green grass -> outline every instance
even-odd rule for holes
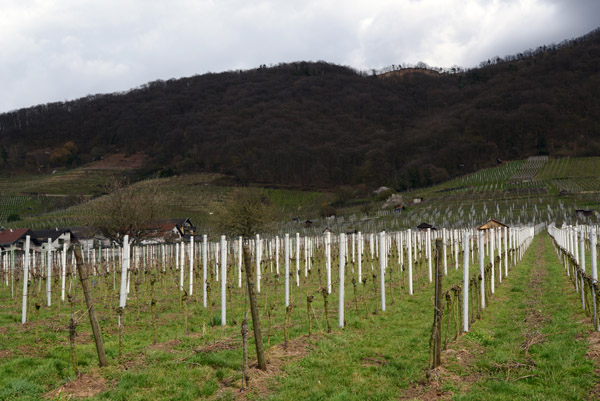
[[[96,195],[103,192],[103,186],[115,175],[115,171],[88,169],[84,167],[76,169],[58,172],[54,174],[47,174],[16,176],[8,177],[0,176],[0,193],[7,195],[36,194],[83,195]]]
[[[220,174],[190,174],[176,177],[148,179],[134,183],[127,190],[144,193],[156,193],[165,199],[163,218],[189,218],[207,234],[216,233],[216,224],[211,215],[232,199],[233,187],[219,185]],[[40,196],[16,195],[6,201],[15,205],[10,211],[19,214],[22,220],[14,222],[6,222],[5,226],[10,228],[25,227],[37,229],[41,228],[84,225],[85,221],[84,216],[94,213],[94,204],[103,198],[97,198],[80,204],[76,198],[59,198],[55,196]],[[18,181],[0,180],[0,189],[3,185],[12,187],[12,191],[20,187],[24,193],[33,186],[54,193],[69,193],[76,192],[86,194],[104,191],[104,185],[109,181],[111,176],[108,172],[100,171],[96,181],[88,181],[88,172],[84,170],[73,170],[62,175],[70,179],[59,180],[53,176],[43,178],[38,176],[32,177],[20,177]],[[332,201],[334,195],[327,192],[305,191],[282,189],[264,189],[250,187],[249,191],[263,191],[275,206],[281,209],[288,223],[293,217],[300,216],[304,220],[317,215],[323,203]],[[8,208],[0,212],[0,223],[4,214],[10,215]],[[60,204],[57,200],[66,199],[73,202]]]
[[[600,157],[587,157],[583,158],[570,158],[550,159],[546,165],[541,170],[537,176],[538,179],[547,179],[573,177],[594,177],[600,166]]]
[[[291,298],[294,306],[291,318],[290,337],[295,344],[305,344],[306,352],[288,354],[282,349],[284,316],[282,281],[277,283],[269,261],[263,263],[263,290],[259,297],[262,325],[270,361],[283,363],[281,373],[271,376],[265,383],[266,393],[250,390],[248,399],[290,400],[301,399],[387,400],[397,398],[423,381],[429,362],[429,343],[432,319],[432,288],[427,279],[427,263],[415,265],[415,295],[407,295],[406,273],[399,273],[393,246],[389,265],[394,271],[393,291],[387,290],[387,311],[373,314],[379,299],[370,268],[372,263],[377,274],[378,262],[365,260],[364,273],[368,280],[366,287],[359,285],[358,294],[366,297],[367,306],[360,300],[357,313],[351,281],[352,265],[346,267],[346,328],[337,330],[337,268],[333,270],[333,292],[329,298],[332,333],[326,333],[322,298],[318,293],[320,268],[322,283],[325,279],[322,254],[317,254],[312,273],[305,279],[301,264],[301,287],[296,287],[292,277]],[[200,278],[196,276],[194,294],[187,303],[189,334],[185,332],[179,293],[177,286],[179,273],[170,267],[164,274],[159,273],[154,289],[158,311],[157,345],[152,345],[153,334],[150,305],[150,276],[139,273],[131,276],[131,290],[124,317],[123,356],[119,359],[115,308],[118,299],[112,276],[92,278],[92,285],[109,364],[107,368],[99,370],[80,288],[75,295],[77,315],[81,316],[76,343],[77,362],[82,372],[103,377],[106,384],[105,390],[91,398],[96,400],[155,399],[233,399],[240,386],[242,350],[239,330],[244,311],[244,293],[235,284],[231,290],[233,308],[228,308],[228,327],[211,327],[211,311],[203,308],[201,302]],[[496,399],[578,399],[596,379],[591,362],[585,359],[585,342],[578,339],[590,328],[581,323],[576,301],[547,239],[538,238],[526,255],[524,262],[512,269],[489,303],[483,318],[474,324],[471,331],[450,347],[486,350],[467,366],[451,361],[447,369],[456,369],[456,374],[480,378],[459,399],[488,399],[489,394],[496,394]],[[39,294],[37,282],[32,283],[28,324],[20,325],[20,288],[18,280],[14,299],[10,299],[10,287],[0,286],[0,399],[37,399],[74,376],[69,361],[68,324],[68,304],[60,304],[55,295],[52,307],[45,307],[45,282]],[[524,363],[521,335],[531,290],[530,280],[537,260],[543,260],[548,271],[540,308],[551,317],[541,329],[548,341],[531,348],[530,353],[536,364],[535,377],[514,381],[504,380],[531,374],[529,370],[504,372],[494,366],[516,361]],[[314,337],[307,339],[306,294],[315,295],[313,306],[318,320],[313,325]],[[444,289],[460,281],[462,274],[449,260],[449,276],[444,278]],[[220,316],[219,287],[211,278],[215,317]],[[462,384],[446,382],[445,391],[461,392]],[[42,304],[39,319],[31,306],[36,300]],[[268,305],[274,302],[271,329],[268,322]],[[249,340],[250,360],[254,359],[254,343]],[[542,258],[536,251],[539,240],[543,249]],[[236,273],[230,271],[229,280],[236,282]],[[276,347],[280,347],[277,354],[270,354]]]
[[[498,291],[497,296],[506,300],[495,303],[486,310],[484,319],[477,324],[470,333],[464,336],[453,348],[458,350],[462,347],[472,350],[475,343],[482,348],[482,353],[476,353],[468,366],[462,366],[455,360],[447,367],[465,379],[470,376],[478,379],[467,390],[456,396],[455,400],[477,400],[481,399],[498,400],[572,400],[585,399],[598,379],[593,363],[586,356],[588,345],[585,338],[590,329],[588,322],[582,321],[581,308],[558,260],[547,235],[543,234],[537,237],[523,261]],[[543,341],[532,345],[528,357],[524,350],[525,333],[538,333],[543,335]],[[539,286],[541,296],[538,300],[531,283],[532,275],[541,275],[543,279]],[[541,316],[539,323],[531,328],[526,321],[534,321]]]
[[[158,311],[158,346],[152,346],[153,331],[151,321],[149,275],[132,274],[130,295],[124,317],[123,356],[119,361],[115,306],[118,299],[112,276],[92,278],[92,283],[97,312],[102,330],[109,366],[99,372],[80,287],[75,294],[77,315],[81,316],[76,343],[77,362],[81,371],[90,374],[100,374],[106,381],[108,388],[94,399],[227,399],[238,391],[241,375],[240,371],[242,355],[239,331],[244,311],[244,293],[235,285],[231,290],[233,310],[228,307],[228,327],[210,327],[211,312],[201,306],[200,278],[196,276],[195,295],[188,300],[189,335],[185,332],[177,285],[179,273],[169,268],[165,274],[158,274],[159,280],[154,289]],[[313,272],[305,279],[301,265],[301,287],[296,287],[292,277],[291,296],[294,307],[291,318],[290,337],[293,341],[307,342],[313,351],[295,367],[291,364],[289,377],[294,377],[293,368],[305,372],[306,376],[299,383],[321,374],[317,367],[321,366],[335,376],[317,392],[301,393],[309,397],[338,393],[341,386],[348,387],[345,391],[356,392],[355,399],[368,395],[369,388],[363,383],[376,377],[379,384],[378,396],[387,398],[422,375],[427,364],[431,287],[427,282],[426,263],[415,265],[415,297],[406,295],[406,273],[394,275],[393,294],[388,291],[388,311],[373,314],[379,299],[370,269],[371,262],[377,273],[378,262],[365,259],[366,291],[359,285],[359,296],[365,296],[369,313],[367,318],[364,302],[360,301],[358,315],[355,310],[353,289],[349,276],[346,281],[346,313],[347,329],[337,330],[337,268],[333,272],[333,292],[330,297],[330,318],[334,333],[326,334],[322,296],[315,291],[320,287],[318,269],[321,269],[321,281],[325,280],[322,254],[316,256]],[[0,378],[6,399],[29,396],[34,400],[65,382],[74,373],[69,361],[68,325],[69,307],[57,301],[58,283],[54,283],[54,298],[52,307],[45,307],[45,283],[32,282],[27,325],[19,325],[21,289],[17,280],[14,299],[10,299],[10,286],[0,286]],[[263,290],[259,297],[263,332],[268,349],[283,342],[283,282],[276,283],[270,261],[263,263]],[[313,325],[315,337],[307,341],[306,300],[307,293],[316,295],[313,304],[317,320]],[[220,315],[220,288],[213,280],[214,318]],[[344,371],[352,374],[347,379],[338,374],[336,359],[344,359],[344,355],[350,355]],[[383,358],[383,366],[369,366],[365,358]],[[448,284],[458,280],[461,272],[451,269]],[[273,303],[272,321],[270,329],[266,305]],[[405,360],[397,360],[396,355],[399,349],[411,356]],[[32,307],[36,301],[42,305],[39,318]],[[392,253],[389,267],[398,270],[394,263],[397,257]],[[250,338],[250,359],[254,358],[254,344]],[[206,346],[214,347],[209,352],[201,351]],[[405,382],[399,384],[397,378],[399,373]],[[353,375],[361,379],[351,385]],[[230,271],[229,279],[233,281],[235,274]],[[351,263],[346,270],[351,277]],[[331,265],[337,266],[335,257]]]

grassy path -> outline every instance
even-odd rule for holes
[[[429,384],[423,384],[428,358],[427,350],[431,319],[423,317],[431,314],[430,292],[426,291],[417,292],[414,297],[405,297],[385,314],[354,324],[351,330],[322,337],[308,356],[284,367],[285,375],[271,382],[270,392],[265,399],[274,400],[300,399],[357,400],[416,399],[421,400],[444,399],[469,400],[578,400],[593,399],[591,393],[598,378],[592,361],[586,357],[590,327],[578,304],[578,300],[559,263],[548,236],[542,233],[535,240],[522,261],[497,290],[482,319],[473,324],[471,331],[449,346],[443,357],[444,363]],[[264,399],[256,395],[249,399]]]
[[[566,277],[553,249],[550,238],[545,234],[540,234],[535,240],[521,263],[498,291],[495,297],[503,302],[495,302],[486,310],[484,319],[480,321],[445,354],[446,370],[440,398],[449,398],[453,393],[456,400],[519,400],[577,400],[594,399],[590,394],[599,378],[595,372],[593,362],[586,357],[590,325],[582,313],[578,299]]]

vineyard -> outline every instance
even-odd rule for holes
[[[26,242],[24,250],[8,247],[0,252],[0,400],[25,399],[179,399],[184,400],[411,399],[595,399],[600,392],[597,299],[597,219],[574,216],[573,209],[597,206],[593,177],[584,176],[600,159],[531,159],[511,162],[431,188],[402,194],[406,202],[421,196],[424,201],[401,212],[342,205],[335,219],[319,217],[317,210],[336,199],[332,193],[256,188],[249,190],[265,195],[284,217],[275,229],[249,237],[222,236],[211,220],[212,212],[235,201],[236,192],[216,175],[194,175],[139,181],[126,190],[144,194],[159,192],[168,199],[170,216],[187,216],[198,222],[200,235],[173,243],[144,244],[124,238],[123,244],[84,249]],[[0,199],[3,216],[31,208],[38,213],[13,224],[35,228],[76,224],[102,197],[71,205],[42,205],[56,187],[44,195],[19,195],[14,188]],[[510,226],[478,231],[476,227],[494,217]],[[559,197],[557,180],[582,189]],[[77,184],[89,189],[100,184],[88,178]],[[437,229],[415,230],[421,222],[434,223]],[[261,370],[259,344],[264,348],[266,368]],[[256,294],[255,310],[250,293]]]
[[[381,202],[374,198],[365,198],[335,206],[336,220],[322,218],[323,205],[335,204],[336,194],[329,192],[305,191],[285,189],[254,189],[264,193],[282,212],[282,222],[277,234],[299,231],[304,235],[316,235],[329,226],[337,230],[390,231],[414,227],[424,221],[429,221],[441,226],[470,226],[483,223],[490,217],[501,216],[509,222],[527,224],[542,221],[561,223],[590,222],[575,214],[575,209],[596,209],[600,204],[600,179],[592,175],[600,166],[600,158],[575,158],[549,159],[545,157],[536,157],[526,160],[505,162],[497,167],[483,170],[473,174],[452,180],[438,186],[401,193],[407,209],[401,213],[381,208]],[[2,209],[0,223],[6,227],[21,227],[40,228],[85,225],[84,217],[94,213],[94,197],[102,193],[114,173],[106,170],[79,169],[46,177],[14,178],[0,179],[0,188],[4,189],[3,195],[11,197],[11,209]],[[130,187],[131,191],[160,195],[165,199],[164,218],[189,217],[208,234],[219,234],[211,214],[229,200],[233,188],[224,176],[212,174],[192,174],[167,178],[156,178],[137,182]],[[308,228],[291,222],[296,216],[302,222],[309,219],[313,224]],[[419,197],[424,198],[424,203],[413,205],[410,200]],[[10,214],[19,215],[19,221],[7,221]],[[35,206],[28,204],[28,199],[34,199]],[[74,192],[86,195],[76,197]]]
[[[379,398],[388,398],[427,390],[416,385],[427,375],[441,374],[433,356],[431,316],[436,266],[442,278],[439,335],[445,369],[452,366],[447,353],[456,341],[495,342],[478,331],[479,319],[485,322],[488,310],[505,301],[496,295],[522,267],[520,263],[540,226],[478,232],[470,230],[412,231],[348,235],[261,237],[245,242],[252,253],[250,263],[242,262],[241,239],[188,241],[179,244],[120,247],[88,250],[77,264],[74,251],[61,249],[29,253],[9,251],[2,254],[2,350],[2,399],[49,397],[60,397],[62,391],[76,397],[80,382],[95,383],[90,393],[109,399],[169,398],[175,390],[179,399],[233,399],[241,387],[246,389],[245,397],[251,399],[258,397],[293,398],[296,393],[305,399],[333,396],[333,392],[346,399]],[[255,283],[264,344],[271,372],[263,373],[254,366],[253,340],[249,338],[249,360],[245,370],[240,326],[250,313],[243,274],[248,268]],[[96,352],[79,281],[88,273],[94,306],[102,332],[108,366],[98,370]],[[589,384],[564,388],[562,394],[583,394],[591,390]],[[350,373],[345,379],[339,375],[336,356],[342,349],[348,361],[338,363]],[[315,380],[316,386],[305,387],[295,380]],[[361,382],[373,384],[375,374],[381,385],[366,389]],[[372,325],[382,328],[383,333],[364,333]],[[434,243],[435,236],[441,240],[436,254]],[[443,390],[449,394],[460,393],[458,388]],[[332,382],[319,382],[322,373]],[[589,372],[587,381],[593,383],[593,372]],[[30,277],[24,287],[22,277]],[[387,336],[399,337],[391,342]]]

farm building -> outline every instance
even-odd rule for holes
[[[34,234],[30,229],[24,228],[22,229],[7,229],[1,232],[0,233],[0,248],[5,249],[10,249],[13,245],[16,250],[24,250],[26,238],[26,236],[30,236],[30,243],[33,248],[39,245]]]
[[[152,244],[170,242],[176,241],[184,238],[183,232],[176,222],[170,221],[162,221],[162,222],[151,225],[146,232],[142,241],[143,244]]]
[[[507,227],[509,227],[508,226],[501,222],[495,219],[491,219],[486,222],[486,223],[476,228],[479,230],[486,230],[494,228]]]
[[[417,228],[422,231],[427,231],[427,229],[436,230],[436,228],[430,224],[424,222],[417,226]]]
[[[575,212],[577,218],[583,218],[592,217],[594,213],[593,212],[592,210],[580,209],[576,209]]]
[[[390,191],[390,188],[386,187],[387,186],[382,186],[372,192],[376,195],[378,195],[384,192],[389,191]]]
[[[170,219],[166,219],[160,220],[156,222],[165,226],[162,228],[167,228],[167,223],[171,229],[175,234],[174,227],[180,232],[183,237],[188,238],[191,236],[195,235],[196,231],[196,227],[194,226],[189,218],[174,218]]]
[[[304,224],[307,228],[312,226],[313,222],[310,220],[306,220]]]
[[[75,242],[75,238],[70,229],[66,228],[54,228],[56,229],[36,230],[32,231],[36,238],[41,244],[41,245],[46,244],[50,239],[53,250],[54,249],[62,248],[65,243],[69,246],[71,242]]]
[[[76,239],[85,251],[86,250],[93,248],[99,244],[103,246],[110,246],[111,244],[109,240],[101,234],[99,230],[95,227],[83,226],[74,226],[67,229],[71,232],[71,240]]]

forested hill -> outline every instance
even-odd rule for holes
[[[114,152],[145,152],[149,157],[147,172],[171,169],[175,172],[204,171],[232,174],[241,182],[248,182],[309,187],[329,187],[342,184],[388,185],[400,189],[427,185],[495,163],[497,159],[514,159],[536,154],[567,155],[600,155],[600,29],[580,38],[501,59],[496,58],[468,71],[403,70],[395,67],[383,74],[360,73],[352,69],[323,62],[299,62],[249,70],[206,74],[187,78],[153,82],[125,93],[91,96],[70,102],[46,104],[0,115],[0,164],[3,171],[27,169],[45,171],[60,166],[75,166]]]

